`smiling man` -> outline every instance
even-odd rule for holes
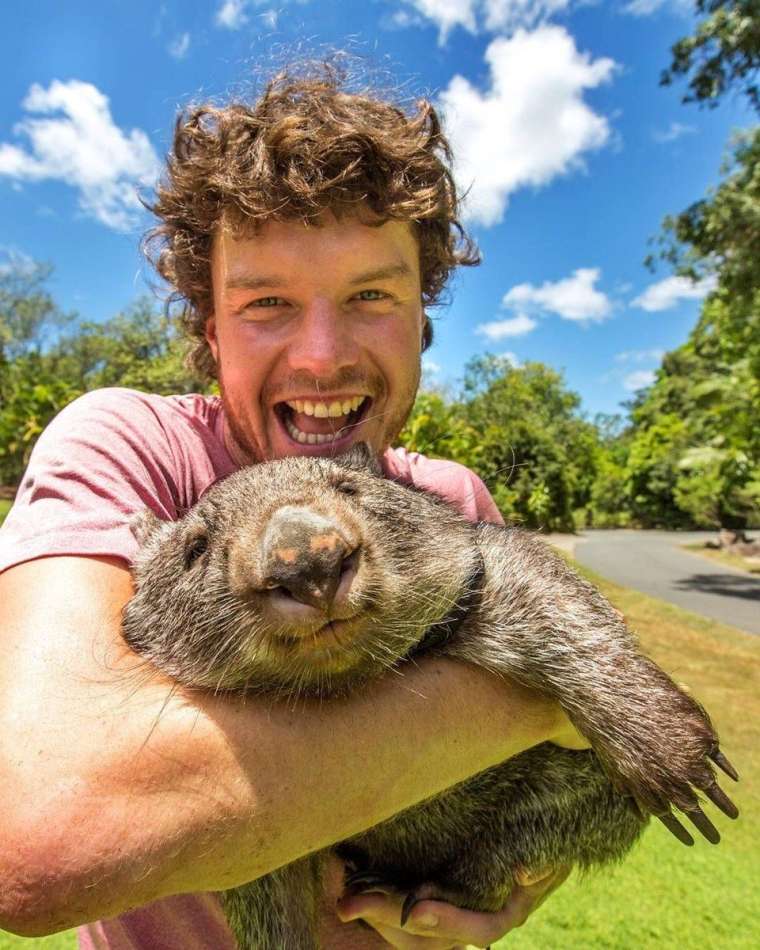
[[[425,323],[421,297],[418,245],[409,222],[377,221],[371,226],[356,215],[340,219],[327,210],[314,222],[275,221],[261,225],[253,238],[237,239],[224,229],[214,243],[211,266],[215,313],[206,323],[206,336],[216,364],[224,402],[227,440],[240,464],[303,453],[334,456],[359,438],[380,454],[396,439],[411,409],[419,382],[422,339]]]
[[[247,464],[294,454],[334,455],[361,439],[378,453],[387,476],[443,494],[471,520],[500,518],[480,479],[462,467],[391,448],[412,406],[431,329],[424,308],[437,300],[453,267],[477,261],[456,220],[457,201],[437,116],[425,102],[411,115],[376,97],[346,93],[336,72],[326,67],[306,75],[276,77],[256,103],[193,109],[179,118],[173,150],[153,208],[160,221],[149,239],[158,269],[185,303],[184,320],[196,369],[219,380],[222,397],[195,395],[163,397],[119,388],[90,393],[68,406],[40,437],[0,540],[0,734],[4,737],[0,762],[0,927],[31,936],[79,925],[81,947],[120,950],[224,950],[233,944],[214,892],[251,880],[318,848],[327,847],[541,741],[584,745],[556,705],[516,685],[440,658],[425,660],[344,700],[287,707],[260,699],[181,690],[136,662],[121,639],[120,614],[133,589],[128,566],[137,546],[128,524],[145,506],[167,520],[194,504],[213,482]],[[475,914],[439,901],[421,901],[401,929],[399,895],[342,896],[342,866],[336,861],[325,889],[323,944],[326,948],[384,946],[440,950],[468,943],[485,946],[519,923],[567,875],[567,868],[528,868],[502,913]]]

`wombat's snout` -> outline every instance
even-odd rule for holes
[[[271,519],[265,531],[262,543],[264,585],[271,588],[282,588],[296,601],[327,613],[337,599],[341,603],[347,595],[356,572],[355,566],[357,546],[347,539],[339,523],[305,508],[286,506],[277,511]]]

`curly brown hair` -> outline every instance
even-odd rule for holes
[[[264,220],[296,219],[315,224],[328,209],[337,216],[369,212],[370,224],[398,218],[412,223],[419,243],[423,305],[437,304],[455,266],[479,263],[479,252],[458,221],[458,198],[450,167],[451,154],[436,111],[427,100],[419,100],[412,114],[374,94],[347,92],[346,72],[331,62],[277,73],[253,106],[235,101],[221,108],[207,104],[188,108],[179,114],[165,177],[156,188],[156,200],[148,207],[161,221],[145,237],[144,248],[160,275],[174,288],[169,301],[182,303],[181,325],[193,344],[187,362],[203,378],[214,378],[217,369],[204,335],[205,324],[212,311],[211,256],[213,238],[222,221],[240,235],[251,235]],[[426,318],[423,349],[432,343],[432,325]]]

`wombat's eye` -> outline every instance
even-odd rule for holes
[[[338,483],[334,486],[337,491],[348,496],[354,496],[358,494],[359,490],[355,484],[347,481],[343,481]]]
[[[185,569],[191,567],[194,562],[205,553],[208,548],[208,538],[205,536],[197,536],[190,540],[185,549]]]

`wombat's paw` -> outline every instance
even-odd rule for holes
[[[612,783],[621,793],[631,796],[641,811],[655,815],[679,841],[688,846],[695,844],[693,837],[672,811],[673,805],[686,816],[707,841],[716,845],[720,840],[720,834],[700,806],[700,793],[704,795],[726,815],[733,819],[738,817],[738,809],[717,783],[710,760],[737,782],[738,774],[719,748],[716,738],[712,735],[705,749],[704,743],[684,743],[677,749],[666,743],[653,756],[650,748],[647,755],[635,763],[627,763],[621,768],[611,768],[609,772]]]

